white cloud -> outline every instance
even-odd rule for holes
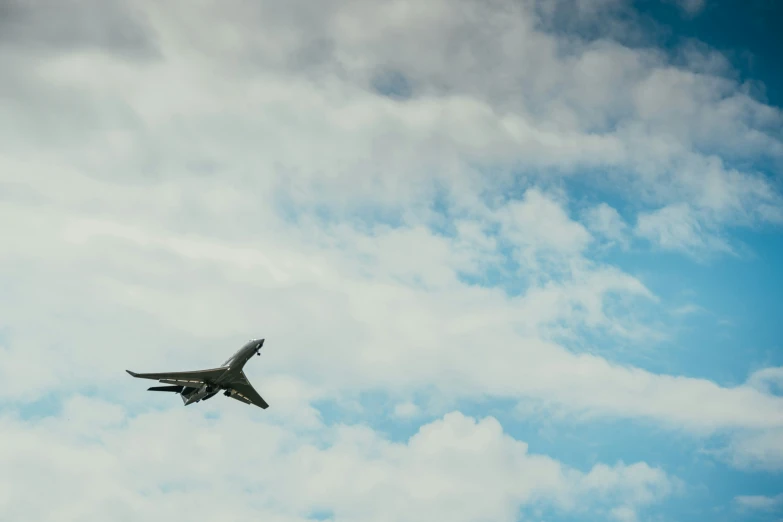
[[[456,413],[425,427],[406,444],[392,443],[361,427],[324,428],[315,401],[349,404],[363,391],[389,394],[398,415],[413,415],[412,395],[429,395],[415,407],[439,415],[461,398],[506,397],[562,408],[575,417],[643,418],[697,434],[737,430],[744,435],[729,448],[736,464],[769,458],[783,423],[783,400],[753,378],[744,386],[724,387],[705,379],[657,374],[580,351],[573,340],[586,332],[639,342],[665,334],[637,318],[661,300],[639,277],[590,259],[590,245],[600,237],[620,242],[628,233],[624,220],[608,205],[593,206],[584,224],[571,217],[570,178],[627,200],[639,234],[666,248],[689,251],[729,250],[721,235],[724,226],[782,222],[778,189],[760,174],[729,169],[723,160],[781,159],[780,112],[749,97],[740,86],[702,66],[698,72],[672,66],[662,53],[542,31],[541,6],[507,2],[330,2],[311,4],[232,1],[199,3],[133,2],[135,17],[108,17],[131,24],[129,33],[97,31],[102,7],[78,3],[55,19],[26,9],[30,27],[72,28],[71,17],[91,26],[77,35],[62,31],[56,45],[24,45],[36,36],[0,32],[0,234],[1,396],[13,409],[54,393],[66,397],[88,383],[107,398],[141,409],[152,399],[121,371],[215,365],[239,340],[264,335],[268,346],[248,375],[272,406],[261,424],[221,401],[226,416],[216,425],[191,409],[124,418],[119,406],[77,398],[67,404],[63,418],[34,423],[5,418],[2,425],[4,469],[14,470],[0,487],[0,507],[11,520],[62,519],[170,517],[218,518],[229,503],[240,519],[302,520],[308,508],[340,512],[340,520],[386,520],[404,498],[414,519],[509,519],[518,505],[543,502],[568,510],[584,501],[623,521],[672,492],[672,477],[643,463],[574,470],[506,436],[494,420],[476,423]],[[409,100],[386,99],[370,89],[376,75],[400,73],[412,88]],[[43,486],[52,489],[51,504],[16,501]],[[582,17],[603,13],[608,3],[577,2]],[[256,488],[251,496],[236,486],[244,480]],[[483,287],[464,283],[465,274],[487,283]],[[82,506],[68,503],[88,491]]]
[[[514,521],[520,507],[545,505],[560,511],[604,509],[620,497],[639,510],[662,501],[676,489],[678,480],[644,463],[598,466],[586,472],[570,468],[549,457],[529,452],[527,444],[509,437],[492,417],[478,421],[455,412],[424,426],[408,442],[394,443],[361,426],[337,426],[303,435],[267,422],[250,420],[242,404],[223,405],[220,419],[207,420],[193,410],[169,410],[126,418],[117,407],[98,400],[77,397],[68,402],[62,416],[24,422],[7,417],[0,419],[4,443],[0,453],[0,466],[7,471],[0,479],[0,498],[13,501],[0,501],[0,516],[5,520],[52,520],[73,517],[86,521],[106,519],[121,511],[131,518],[168,517],[178,511],[182,517],[238,518],[254,515],[280,520],[303,520],[313,511],[332,512],[336,520],[398,520],[403,509],[406,519],[417,521],[445,515],[458,522],[485,519]],[[46,486],[47,502],[37,502],[34,492]],[[108,419],[94,413],[111,411]]]
[[[728,448],[718,453],[728,462],[739,469],[750,470],[776,471],[783,468],[783,429],[777,428],[758,432],[741,432],[733,436]]]
[[[579,166],[598,166],[624,170],[660,205],[679,197],[700,198],[708,182],[704,158],[690,149],[721,150],[741,155],[764,153],[780,158],[783,150],[773,131],[781,120],[780,112],[756,102],[725,78],[693,73],[667,65],[659,53],[629,49],[607,41],[567,46],[564,54],[556,51],[562,45],[554,36],[535,29],[536,15],[521,5],[462,2],[459,10],[444,2],[429,3],[426,9],[400,0],[383,7],[389,16],[376,16],[378,8],[337,2],[324,4],[318,14],[302,14],[294,4],[281,8],[238,1],[189,11],[186,24],[160,6],[146,5],[147,22],[156,28],[157,45],[165,50],[166,62],[127,63],[92,55],[70,55],[68,59],[36,61],[36,68],[45,74],[50,87],[78,88],[80,105],[100,106],[82,116],[81,129],[68,128],[71,137],[81,136],[83,130],[110,125],[113,132],[89,133],[93,168],[107,152],[123,156],[120,165],[153,168],[182,172],[185,166],[221,165],[221,175],[240,175],[220,159],[253,147],[257,152],[245,168],[279,165],[305,179],[293,183],[299,198],[322,198],[343,203],[359,201],[386,202],[428,195],[421,172],[454,178],[460,160],[570,171]],[[365,89],[379,67],[395,67],[414,84],[415,98],[403,104],[374,97]],[[741,202],[740,213],[756,205],[779,206],[780,201],[764,178],[750,173],[730,173],[718,165],[717,175],[726,179],[726,193],[739,194],[745,185],[757,184],[761,190]],[[52,98],[29,100],[36,109],[21,113],[29,125],[69,110],[74,104]],[[187,117],[188,139],[184,139],[169,114]],[[257,30],[253,22],[283,23],[287,31]],[[51,124],[37,139],[59,138],[58,127]],[[89,67],[97,67],[105,74],[84,76]],[[438,20],[438,32],[430,31],[432,20]],[[28,88],[27,99],[41,91]],[[306,144],[306,155],[295,144]]]
[[[619,506],[612,509],[610,513],[612,518],[620,522],[636,522],[638,518],[635,510],[629,507],[625,506]]]
[[[754,510],[771,511],[783,506],[783,494],[780,494],[773,497],[760,495],[741,495],[734,498],[735,503],[742,508],[750,510]]]
[[[127,367],[183,365],[183,355],[176,345],[192,345],[192,364],[215,364],[216,347],[254,336],[261,327],[270,341],[264,360],[264,371],[309,382],[320,398],[369,389],[408,393],[433,387],[451,397],[474,397],[477,393],[557,402],[576,412],[649,418],[699,432],[736,428],[771,429],[783,425],[782,400],[754,387],[725,388],[703,379],[662,375],[617,365],[598,356],[571,353],[564,347],[539,337],[551,327],[622,329],[624,319],[604,306],[611,295],[650,300],[651,293],[639,280],[611,268],[578,268],[562,282],[549,282],[512,299],[495,290],[465,286],[457,281],[449,267],[448,241],[416,231],[390,250],[409,253],[403,264],[384,265],[385,232],[369,243],[361,233],[344,228],[336,235],[317,229],[319,240],[306,229],[282,228],[284,239],[268,237],[256,248],[192,239],[185,250],[175,238],[150,232],[132,232],[116,225],[92,228],[112,235],[121,230],[124,236],[97,236],[82,245],[59,241],[55,223],[47,246],[64,259],[85,260],[88,272],[71,272],[71,279],[52,278],[35,269],[29,276],[46,283],[47,297],[27,294],[25,278],[9,286],[3,313],[21,335],[10,344],[11,355],[44,362],[40,370],[68,366],[72,377],[114,379],[119,354]],[[34,386],[4,389],[5,394],[39,394],[63,384],[63,379],[53,372]],[[64,322],[55,320],[61,295],[82,312]],[[131,319],[143,341],[113,337]],[[39,314],[51,317],[45,334],[32,335]],[[97,354],[90,340],[96,336],[113,341]],[[67,337],[75,345],[65,354],[52,343]],[[431,278],[441,286],[423,289],[413,280]],[[71,242],[76,238],[68,220],[59,224]],[[31,253],[20,247],[15,254],[24,257],[38,251],[38,244]],[[436,245],[442,254],[421,247],[422,243]],[[275,266],[265,264],[273,255]],[[100,326],[92,318],[103,317]]]
[[[622,246],[627,246],[628,242],[628,226],[620,215],[617,210],[605,203],[600,203],[599,205],[589,208],[585,213],[585,219],[587,227],[593,232],[602,236],[611,242],[618,243]]]
[[[503,234],[518,252],[518,256],[524,266],[536,265],[536,254],[551,254],[568,259],[584,250],[592,238],[588,231],[580,224],[570,219],[562,207],[554,200],[535,189],[529,189],[519,201],[513,201],[504,207],[499,218]]]
[[[755,372],[749,377],[748,382],[750,385],[762,391],[773,394],[783,392],[783,367],[768,367]]]
[[[727,252],[733,252],[729,244],[705,226],[703,221],[699,219],[689,206],[682,204],[668,206],[653,212],[639,214],[635,233],[655,243],[665,250],[682,251],[696,255],[714,251]]]
[[[404,418],[408,418],[416,416],[420,411],[417,405],[410,402],[406,402],[397,404],[394,409],[394,415],[398,417]]]

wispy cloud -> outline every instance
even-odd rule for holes
[[[734,497],[734,502],[741,508],[749,510],[774,511],[782,507],[783,505],[783,493],[775,496],[753,495],[742,495]]]
[[[733,253],[731,246],[723,239],[717,235],[714,228],[707,228],[704,222],[698,219],[690,207],[686,205],[679,204],[665,207],[656,211],[639,215],[635,231],[638,235],[651,241],[666,250],[682,251],[697,256],[711,252]]]
[[[588,228],[596,234],[601,236],[612,243],[616,243],[626,248],[629,243],[629,227],[620,215],[617,210],[606,203],[602,202],[596,206],[589,208],[585,213],[585,221]]]
[[[687,304],[674,308],[671,313],[678,316],[687,316],[702,313],[706,310],[702,307],[693,303]]]
[[[700,12],[704,9],[707,4],[707,0],[673,0],[686,14],[692,16]]]

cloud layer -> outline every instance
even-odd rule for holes
[[[59,520],[188,513],[218,516],[229,497],[235,519],[258,515],[277,520],[300,520],[323,512],[337,520],[374,520],[406,519],[515,520],[521,508],[593,512],[627,521],[682,488],[675,475],[648,463],[599,463],[581,471],[508,436],[494,418],[471,419],[458,411],[462,401],[511,399],[584,423],[596,417],[651,423],[699,440],[718,434],[729,441],[716,455],[739,469],[783,469],[783,405],[775,367],[758,370],[737,386],[679,373],[664,374],[614,359],[611,347],[622,344],[651,348],[672,335],[670,303],[640,274],[624,269],[610,257],[619,253],[684,253],[696,260],[743,251],[732,230],[776,226],[783,220],[780,186],[769,173],[783,165],[782,112],[756,99],[714,52],[696,46],[671,52],[625,41],[639,28],[615,15],[622,2],[325,2],[313,4],[233,1],[215,3],[75,2],[51,16],[52,4],[1,3],[0,32],[0,221],[5,245],[0,251],[0,397],[5,403],[0,432],[6,443],[0,469],[14,469],[0,499],[0,519],[55,520],[54,508],[10,500],[46,475]],[[255,411],[233,407],[218,422],[201,415],[216,409],[149,411],[150,398],[122,376],[125,367],[139,371],[215,365],[246,338],[267,337],[263,360],[247,372],[272,407],[260,423]],[[327,401],[348,409],[368,393],[384,394],[398,419],[429,419],[409,441],[393,441],[368,427],[325,424],[316,408]],[[41,419],[26,415],[54,396],[65,406]],[[81,505],[68,502],[89,485],[99,485]],[[557,31],[566,22],[583,31]]]
[[[61,418],[26,422],[6,417],[0,420],[5,443],[0,458],[5,470],[0,503],[4,517],[11,520],[101,520],[122,513],[128,520],[152,517],[226,517],[235,520],[262,515],[277,520],[305,520],[321,512],[336,520],[426,520],[445,515],[458,522],[481,519],[514,520],[520,509],[547,509],[575,513],[619,507],[627,511],[659,501],[679,489],[679,481],[644,463],[597,465],[586,471],[571,469],[548,457],[529,453],[527,445],[504,434],[498,422],[491,417],[478,421],[455,412],[424,426],[405,443],[390,443],[368,428],[349,426],[322,427],[318,437],[271,424],[251,421],[241,408],[229,406],[220,418],[208,420],[192,411],[146,413],[129,419],[122,407],[77,395],[65,404]],[[35,492],[42,486],[50,492],[45,503],[37,502]]]

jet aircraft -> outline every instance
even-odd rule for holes
[[[264,409],[270,407],[267,403],[256,391],[248,380],[243,371],[243,367],[254,354],[260,356],[260,350],[264,343],[264,339],[256,339],[248,342],[218,368],[194,371],[159,373],[137,373],[126,370],[132,377],[157,380],[170,386],[159,386],[147,388],[151,391],[174,392],[180,394],[185,406],[208,399],[224,389],[224,395],[248,404],[252,404]]]

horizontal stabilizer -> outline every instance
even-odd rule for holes
[[[172,392],[181,393],[185,387],[181,386],[158,386],[156,387],[152,387],[148,388],[148,391],[159,391]]]

